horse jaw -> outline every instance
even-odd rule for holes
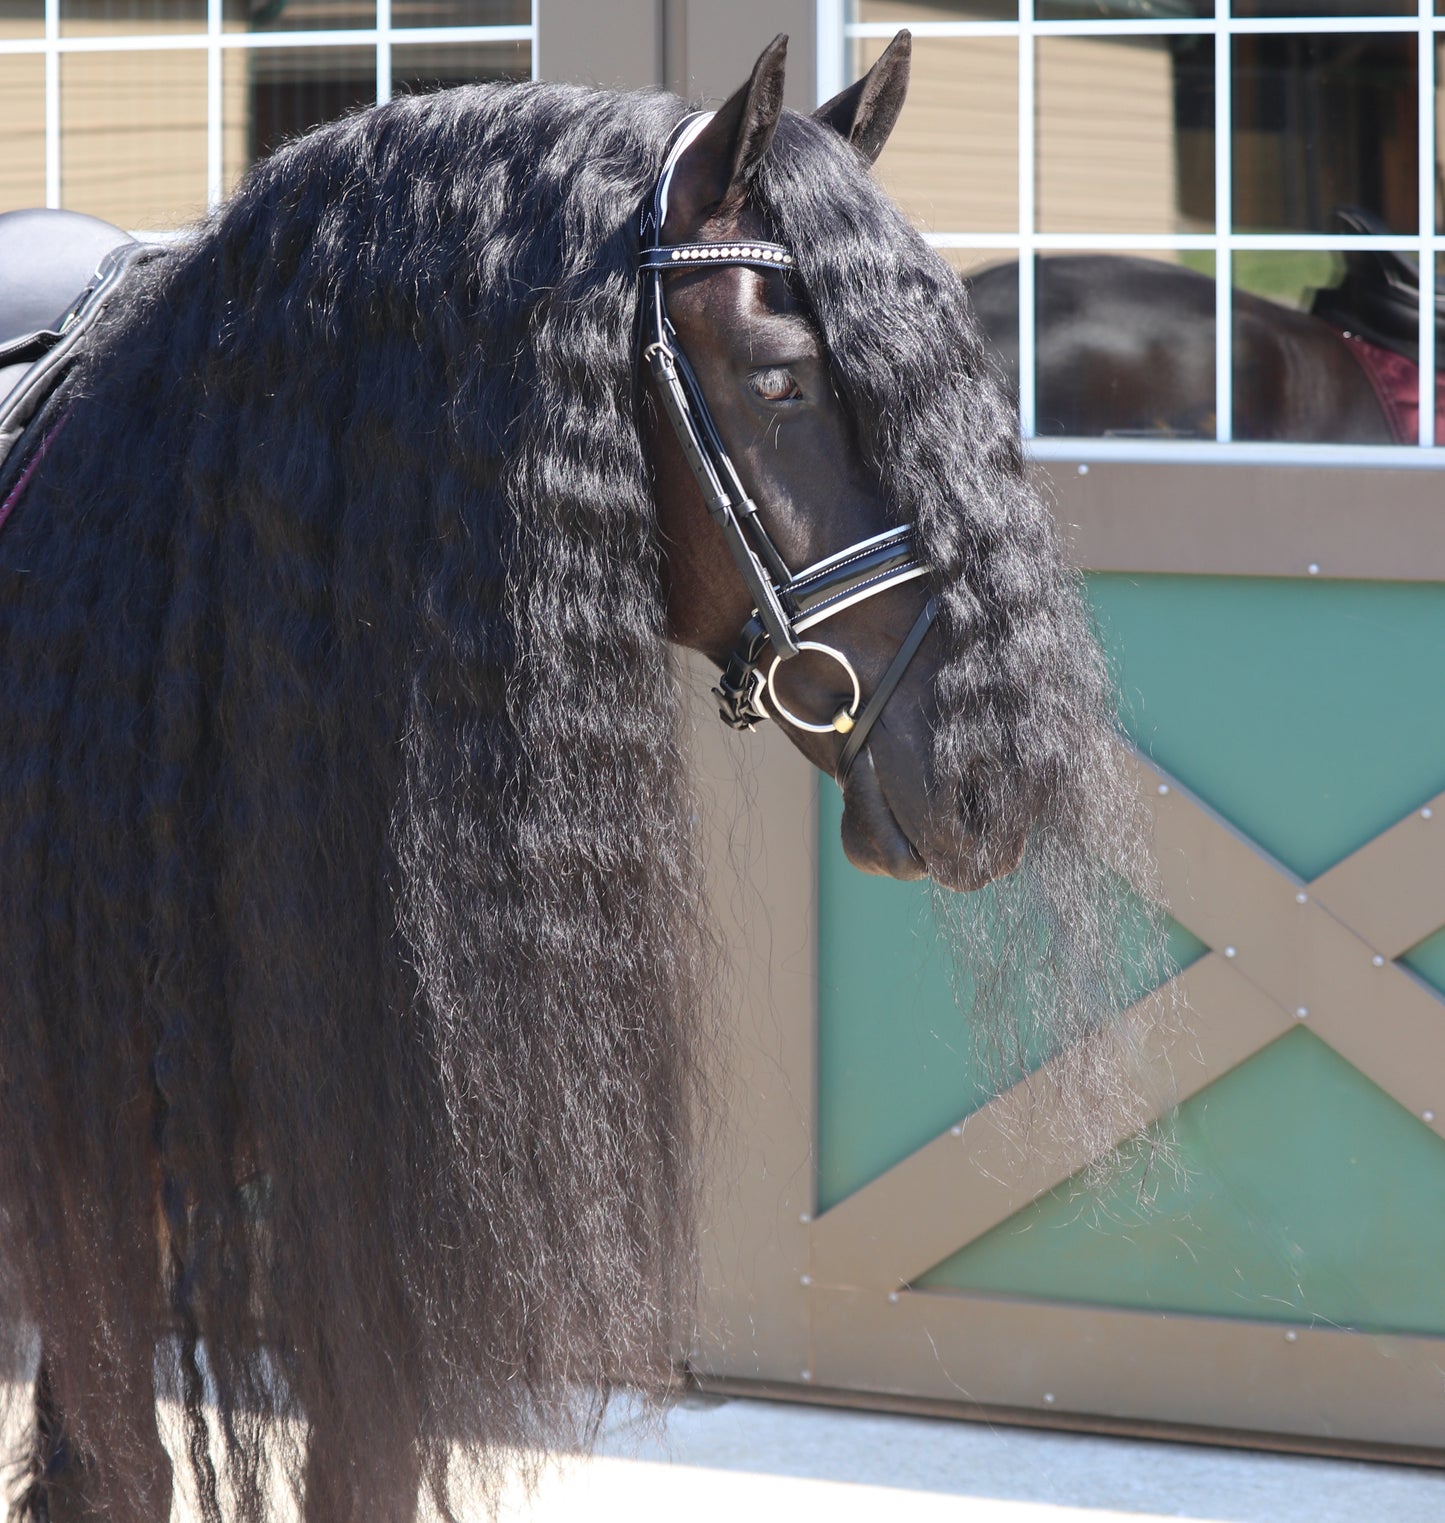
[[[926,876],[928,869],[891,808],[869,754],[865,748],[849,776],[844,789],[844,810],[842,824],[842,844],[849,861],[862,871],[906,881]]]
[[[1022,860],[1027,842],[1026,829],[1000,843],[985,843],[955,828],[943,828],[925,807],[924,817],[914,818],[917,803],[906,784],[892,797],[876,766],[870,749],[863,750],[844,787],[844,810],[841,829],[842,845],[851,864],[862,871],[907,882],[930,876],[939,886],[957,892],[973,892],[1013,872]]]

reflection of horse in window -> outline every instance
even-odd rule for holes
[[[1111,255],[1042,256],[1037,263],[1037,432],[1042,435],[1215,438],[1215,284],[1212,278],[1164,261]],[[1418,402],[1416,266],[1404,255],[1360,249],[1346,254],[1346,278],[1340,286],[1317,292],[1310,311],[1300,311],[1237,289],[1233,294],[1233,438],[1244,441],[1414,443]],[[1009,263],[985,270],[969,281],[976,316],[1004,361],[1016,395],[1018,380],[1017,266]],[[1338,216],[1354,232],[1381,231],[1368,215],[1350,210]]]

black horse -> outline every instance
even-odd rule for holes
[[[714,934],[705,910],[669,638],[727,664],[761,585],[753,505],[781,564],[763,570],[801,606],[792,572],[901,543],[924,574],[839,605],[817,640],[794,609],[753,654],[767,673],[792,627],[818,646],[778,662],[766,703],[813,762],[835,771],[870,700],[893,689],[846,777],[845,843],[864,869],[989,890],[987,915],[957,924],[982,949],[978,1020],[1029,988],[1088,1096],[1112,1095],[1095,1034],[1130,988],[1114,932],[1124,886],[1142,875],[1135,797],[1116,756],[1106,673],[957,279],[908,228],[867,172],[904,100],[908,38],[813,119],[781,111],[784,39],[684,148],[682,101],[521,83],[394,101],[294,142],[254,170],[231,203],[182,243],[130,269],[4,467],[0,560],[0,1316],[18,1354],[39,1349],[34,1441],[16,1496],[21,1516],[154,1523],[169,1510],[174,1472],[155,1420],[157,1392],[175,1392],[185,1413],[182,1466],[205,1517],[266,1518],[277,1466],[314,1522],[411,1518],[423,1489],[446,1511],[457,1475],[488,1483],[504,1449],[585,1439],[614,1387],[666,1388],[694,1289],[692,1144],[704,1106]],[[661,278],[676,351],[692,362],[692,420],[731,461],[741,499],[708,501],[641,359],[645,247],[712,249]],[[665,225],[641,233],[664,164],[670,169]]]
[[[1208,276],[1161,261],[1113,255],[1041,256],[1036,264],[1037,432],[1041,435],[1096,436],[1112,434],[1213,439],[1215,435],[1215,282]],[[1414,341],[1391,332],[1370,343],[1365,290],[1351,303],[1317,304],[1317,312],[1302,312],[1237,289],[1233,294],[1233,438],[1243,441],[1402,443],[1403,427],[1392,427],[1394,371],[1408,372]],[[1016,395],[1019,347],[1017,266],[1010,262],[985,270],[970,281],[975,315],[1001,359]]]

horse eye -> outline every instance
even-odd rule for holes
[[[801,397],[802,393],[790,371],[780,367],[758,370],[749,377],[750,387],[759,398],[770,402],[781,402]]]

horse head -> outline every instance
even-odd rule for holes
[[[744,490],[748,533],[767,548],[784,600],[808,579],[798,573],[843,559],[862,571],[833,593],[839,611],[813,626],[803,617],[795,656],[755,622],[757,708],[750,715],[776,718],[800,752],[844,789],[843,845],[856,867],[904,880],[931,875],[949,887],[972,890],[1013,869],[1020,861],[1033,811],[1015,809],[1005,823],[980,819],[940,785],[934,755],[942,645],[933,626],[928,567],[887,537],[904,522],[860,438],[857,416],[840,387],[807,290],[753,186],[781,119],[786,37],[763,52],[750,78],[710,120],[695,118],[694,136],[670,159],[658,241],[678,264],[664,271],[666,315],[695,381],[694,410],[707,414]],[[671,637],[728,669],[757,598],[733,564],[738,552],[704,497],[709,477],[697,475],[695,440],[680,444],[677,420],[669,428],[654,380],[650,443],[664,551]],[[887,141],[907,94],[911,42],[902,31],[866,75],[813,114],[870,165]],[[880,327],[896,320],[887,288],[869,292]],[[765,264],[733,263],[728,257],[756,252],[765,249]],[[852,736],[862,713],[868,734]]]

